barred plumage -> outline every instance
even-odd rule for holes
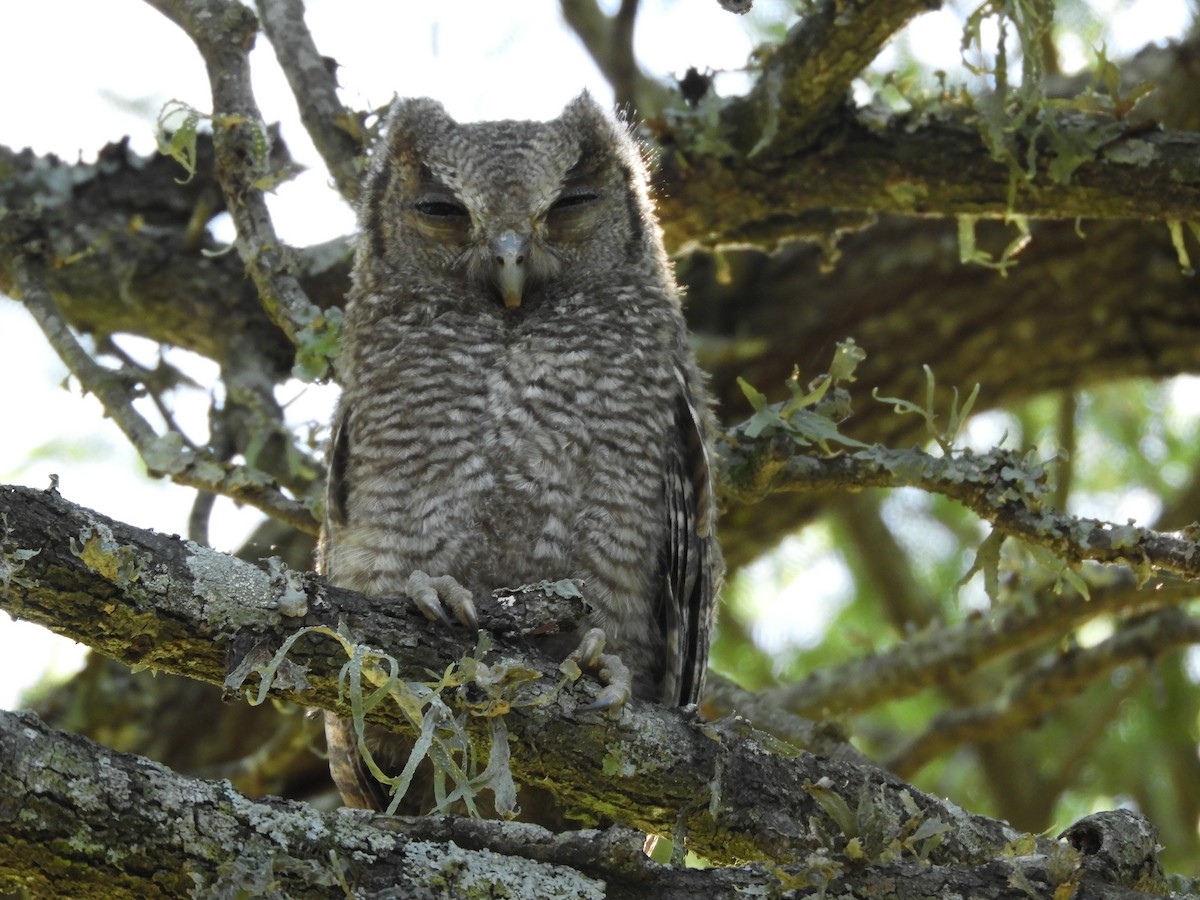
[[[579,578],[609,647],[630,668],[633,695],[673,704],[695,703],[701,691],[721,565],[714,538],[707,403],[646,189],[646,170],[633,138],[584,94],[552,122],[455,123],[434,100],[397,100],[363,186],[361,232],[339,366],[343,392],[335,424],[322,569],[333,583],[376,595],[410,594],[412,572],[450,577],[479,601],[495,589],[548,579]],[[346,756],[346,724],[330,718],[331,767],[348,804],[379,804],[378,792]],[[440,599],[461,612],[462,597],[443,581]]]

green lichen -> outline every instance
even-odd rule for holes
[[[282,620],[280,611],[270,603],[273,594],[270,574],[251,565],[189,541],[185,564],[192,577],[192,589],[194,596],[204,603],[204,617],[216,624],[221,632],[232,634],[245,627],[260,626],[265,622],[275,624]],[[261,605],[246,602],[248,598],[262,598]]]

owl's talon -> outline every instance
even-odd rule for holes
[[[431,620],[439,620],[448,626],[452,624],[446,612],[447,607],[459,622],[472,629],[479,627],[472,593],[451,576],[432,577],[422,571],[418,570],[411,573],[406,584],[405,592],[423,614]]]
[[[578,662],[581,669],[596,672],[607,641],[605,633],[602,628],[591,628],[585,633],[578,646],[568,657]]]
[[[594,673],[598,680],[605,686],[594,701],[578,708],[582,711],[620,709],[632,697],[632,674],[617,655],[603,653],[599,655]]]
[[[628,668],[617,655],[603,653],[607,638],[601,628],[592,628],[585,634],[576,650],[567,657],[576,662],[580,668],[593,674],[604,686],[597,699],[578,708],[582,711],[619,709],[632,697],[632,675]]]

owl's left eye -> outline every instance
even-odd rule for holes
[[[415,203],[415,208],[424,215],[436,218],[446,218],[465,217],[467,213],[466,209],[459,204],[451,201],[440,200],[422,200]]]
[[[552,204],[551,210],[561,210],[586,205],[599,199],[599,193],[589,189],[577,189],[567,191]]]

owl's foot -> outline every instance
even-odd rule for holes
[[[472,593],[451,576],[432,577],[422,571],[418,570],[411,573],[407,581],[405,592],[427,618],[441,621],[447,625],[452,624],[446,612],[448,608],[457,620],[469,628],[478,628],[478,622]]]
[[[630,671],[616,654],[603,653],[606,642],[605,632],[599,628],[592,628],[585,634],[576,650],[569,654],[568,659],[574,661],[580,669],[590,672],[605,686],[594,701],[578,708],[582,711],[604,709],[620,709],[632,696],[632,677]]]

